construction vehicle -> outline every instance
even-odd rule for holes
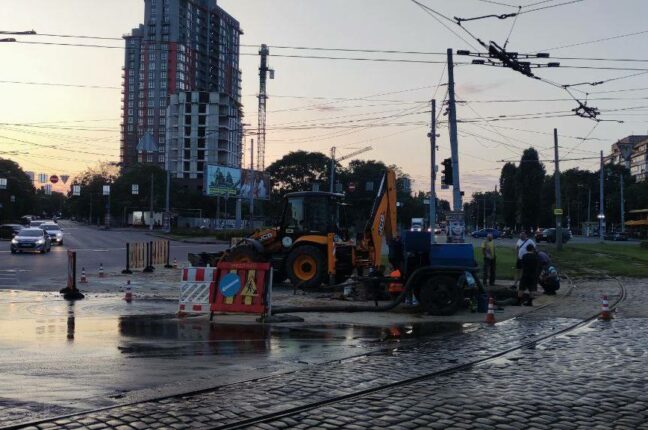
[[[482,288],[476,273],[477,265],[474,259],[472,244],[430,244],[430,232],[405,230],[402,238],[397,236],[396,191],[395,172],[388,168],[382,180],[369,217],[362,233],[355,238],[351,238],[346,224],[344,194],[311,191],[289,193],[284,196],[284,205],[279,225],[255,233],[224,253],[221,258],[226,261],[241,262],[270,261],[273,267],[275,283],[289,278],[292,285],[303,288],[316,288],[326,283],[337,284],[344,282],[355,270],[357,275],[382,273],[382,252],[384,240],[389,246],[389,263],[401,273],[401,282],[412,287],[407,293],[415,295],[426,312],[437,315],[446,315],[454,313],[468,294],[472,297]]]
[[[279,225],[253,234],[225,253],[222,259],[234,262],[271,261],[274,269],[274,281],[280,281],[289,278],[292,284],[305,288],[318,287],[324,283],[334,284],[344,282],[355,270],[360,273],[366,269],[379,267],[381,263],[381,252],[384,236],[388,239],[396,237],[396,196],[395,173],[389,168],[383,178],[368,221],[362,234],[355,238],[351,238],[346,223],[346,205],[343,194],[327,192],[309,191],[288,193],[284,197],[284,205]]]

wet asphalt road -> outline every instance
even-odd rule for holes
[[[146,242],[155,240],[160,238],[148,235],[145,231],[117,230],[106,231],[84,225],[62,220],[60,224],[64,232],[64,246],[53,246],[50,254],[10,254],[9,241],[0,241],[0,289],[7,288],[23,288],[35,284],[40,285],[47,284],[49,279],[54,278],[60,279],[67,277],[67,249],[77,250],[77,276],[79,276],[81,268],[85,267],[88,273],[96,273],[101,262],[106,272],[113,271],[118,271],[125,268],[125,242]],[[194,244],[171,241],[171,259],[176,258],[180,261],[187,261],[187,252],[212,252],[224,249],[224,245],[216,245]]]

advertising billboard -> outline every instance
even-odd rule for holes
[[[251,170],[241,169],[216,165],[207,165],[205,171],[205,184],[204,188],[205,194],[209,196],[232,197],[237,197],[245,199],[252,197],[256,199],[269,199],[270,189],[270,184],[269,177],[262,172]]]

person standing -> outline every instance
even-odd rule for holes
[[[518,240],[516,243],[516,252],[517,256],[516,265],[516,269],[514,283],[512,287],[513,289],[517,289],[520,279],[522,272],[522,259],[527,251],[527,247],[530,243],[535,248],[536,244],[532,239],[528,238],[526,232],[521,232]]]
[[[495,284],[496,262],[496,257],[495,244],[493,240],[493,235],[489,233],[486,238],[486,240],[482,243],[483,263],[483,282],[485,286],[488,285],[492,286]]]
[[[518,298],[521,305],[526,306],[533,306],[531,292],[537,290],[538,272],[538,267],[539,261],[536,253],[534,244],[527,244],[525,250],[526,251],[521,259],[521,276],[519,281]]]

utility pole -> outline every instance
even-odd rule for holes
[[[600,154],[600,179],[599,212],[598,216],[599,222],[599,239],[603,242],[604,236],[605,219],[604,210],[604,169],[603,152],[601,149]]]
[[[625,231],[625,226],[624,205],[624,177],[623,172],[621,172],[620,177],[620,199],[621,221],[621,232],[624,233]]]
[[[562,246],[563,238],[561,225],[562,217],[561,203],[560,186],[559,152],[558,151],[558,133],[556,128],[554,128],[554,157],[555,169],[554,173],[555,183],[555,198],[556,196],[555,211],[554,211],[556,218],[556,242],[557,250],[561,250]]]
[[[484,191],[483,198],[483,228],[485,229],[487,228],[486,223],[486,194]]]
[[[453,57],[453,49],[447,49],[448,86],[449,129],[453,175],[453,210],[458,212],[463,210],[460,183],[458,152],[458,138],[456,112],[456,106],[454,86]]]
[[[431,99],[431,129],[429,134],[431,150],[431,177],[429,215],[430,220],[429,225],[431,233],[430,238],[432,245],[436,244],[435,228],[436,224],[436,193],[435,189],[436,173],[436,99]]]
[[[253,228],[253,218],[254,206],[253,189],[254,183],[252,183],[251,186],[249,198],[249,224],[248,228],[251,229]],[[254,172],[254,139],[251,139],[250,152],[250,170]]]
[[[170,234],[171,230],[171,225],[170,202],[170,193],[171,175],[169,170],[167,168],[166,175],[166,187],[165,210],[165,232]]]
[[[152,231],[154,226],[154,213],[153,215],[154,207],[154,174],[151,174],[151,180],[150,201],[150,221],[149,230]]]
[[[330,170],[329,179],[330,181],[329,192],[332,193],[334,192],[334,188],[335,168],[335,160],[336,148],[334,145],[331,149]]]

